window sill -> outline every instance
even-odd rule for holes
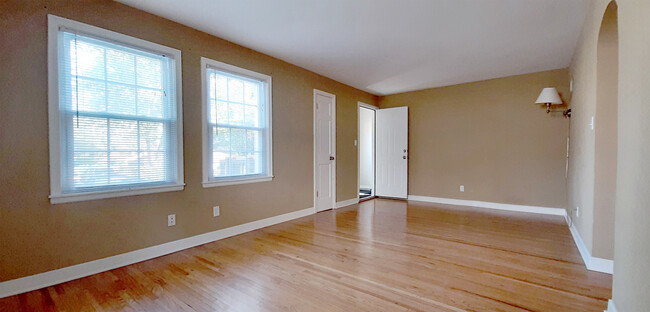
[[[184,189],[185,184],[180,184],[176,185],[171,185],[147,187],[136,188],[117,190],[87,192],[67,194],[49,195],[51,204],[58,204],[83,201],[130,196],[134,195],[138,195],[164,192],[179,191]]]
[[[253,183],[273,181],[274,176],[265,176],[261,177],[257,177],[237,178],[228,179],[213,181],[203,181],[203,187],[205,188],[221,186],[232,185],[244,184]]]

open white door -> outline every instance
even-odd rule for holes
[[[315,182],[314,204],[317,212],[334,208],[335,204],[335,180],[335,157],[336,135],[335,128],[336,96],[319,90],[314,90],[314,140]]]
[[[408,107],[396,107],[398,108],[381,109],[376,111],[376,196],[398,198],[407,198],[408,186]]]

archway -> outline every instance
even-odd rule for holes
[[[614,253],[614,226],[616,196],[618,113],[618,9],[616,1],[612,1],[608,6],[604,14],[599,34],[597,52],[597,94],[595,124],[595,154],[594,211],[593,256],[608,259],[613,259]]]

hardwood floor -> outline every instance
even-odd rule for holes
[[[446,311],[604,311],[611,294],[611,275],[586,270],[563,217],[519,213],[473,208],[379,199],[375,199],[342,209],[321,213],[77,280],[0,300],[0,311]]]

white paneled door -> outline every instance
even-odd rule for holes
[[[375,194],[382,197],[401,198],[407,198],[408,180],[408,107],[395,107],[397,108],[381,109],[376,111],[376,190]]]
[[[314,119],[315,161],[315,208],[316,212],[334,208],[334,205],[336,196],[335,191],[336,153],[335,149],[336,143],[335,121],[336,103],[336,96],[319,90],[314,90],[314,107],[315,115]]]

